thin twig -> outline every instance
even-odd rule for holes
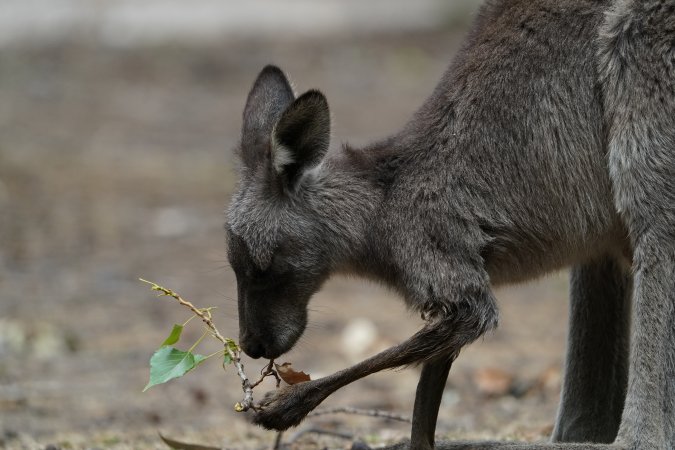
[[[336,431],[320,429],[321,428],[306,428],[308,429],[301,430],[295,433],[289,440],[289,444],[293,444],[299,440],[303,436],[307,434],[312,434],[327,435],[329,436],[347,440],[353,440],[355,436],[351,434]]]
[[[234,408],[238,412],[243,412],[250,409],[257,410],[253,403],[253,388],[259,384],[266,376],[274,376],[277,380],[277,386],[279,382],[279,377],[274,368],[272,359],[261,374],[261,378],[252,384],[245,373],[243,365],[241,361],[241,350],[234,340],[223,337],[213,322],[211,316],[210,308],[200,309],[190,302],[182,298],[178,293],[154,283],[141,278],[140,281],[144,282],[151,285],[152,290],[160,292],[160,296],[168,296],[173,298],[180,304],[191,310],[196,316],[200,318],[209,329],[214,337],[222,343],[236,368],[238,376],[241,380],[244,397],[242,401],[235,404]]]
[[[308,417],[313,417],[330,414],[341,413],[374,417],[404,422],[411,423],[412,419],[408,416],[391,413],[380,410],[368,410],[350,407],[336,407],[334,408],[330,408],[320,409],[309,414]]]
[[[277,372],[274,368],[274,359],[270,359],[268,365],[264,367],[261,371],[261,378],[251,385],[252,389],[259,385],[266,377],[271,376],[275,377],[276,383],[276,387],[279,387],[282,380],[281,379]]]

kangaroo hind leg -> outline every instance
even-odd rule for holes
[[[629,230],[634,252],[633,265],[634,274],[633,327],[631,342],[629,379],[626,400],[618,440],[634,449],[652,449],[675,448],[675,288],[675,13],[675,0],[643,1],[622,1],[616,1],[600,31],[599,64],[609,141],[608,160],[615,196],[615,203]]]
[[[630,336],[630,309],[631,277],[613,256],[604,256],[593,261],[573,267],[570,278],[570,312],[567,357],[565,375],[557,421],[552,440],[560,442],[613,442],[616,437],[624,404],[628,372],[628,356]]]

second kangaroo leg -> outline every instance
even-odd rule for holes
[[[447,378],[456,356],[452,356],[424,363],[417,387],[414,408],[412,429],[410,442],[406,441],[386,448],[386,450],[402,450],[406,449],[423,450],[433,450],[435,441],[435,432],[439,408]],[[360,443],[357,448],[364,448],[364,444]]]
[[[412,449],[434,449],[434,437],[439,409],[445,384],[452,364],[455,358],[454,355],[425,363],[420,378],[417,388],[414,407],[413,421],[410,445]]]
[[[561,442],[613,442],[618,430],[624,403],[628,372],[628,356],[630,337],[630,308],[631,278],[613,257],[607,256],[576,267],[571,271],[569,331],[566,367],[561,401],[556,425],[552,439]]]

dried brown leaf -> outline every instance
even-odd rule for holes
[[[297,371],[293,369],[291,363],[286,362],[282,364],[274,364],[278,374],[283,381],[290,385],[296,384],[312,380],[307,373],[301,371]]]
[[[182,442],[166,437],[159,433],[160,437],[165,444],[171,448],[177,450],[219,450],[222,448],[220,447],[207,446],[203,445],[186,443]]]

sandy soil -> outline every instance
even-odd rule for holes
[[[225,257],[221,215],[235,182],[230,151],[238,138],[241,111],[249,85],[265,63],[275,62],[289,72],[297,89],[322,88],[332,105],[335,145],[345,141],[358,145],[397,129],[430,92],[458,45],[458,32],[437,32],[414,35],[348,38],[302,42],[225,42],[213,46],[186,47],[166,46],[132,50],[109,49],[78,43],[38,49],[20,48],[2,50],[0,71],[0,447],[11,449],[138,449],[165,448],[157,436],[157,430],[175,438],[230,448],[269,448],[275,435],[255,428],[231,407],[241,397],[236,376],[208,363],[185,378],[140,394],[148,376],[147,360],[175,322],[184,321],[187,313],[168,301],[155,298],[136,278],[155,280],[203,306],[218,306],[214,318],[224,334],[236,337],[235,283]],[[449,377],[437,433],[447,437],[494,437],[542,439],[549,433],[557,405],[566,326],[566,274],[558,274],[538,283],[498,290],[502,314],[500,330],[464,351]],[[314,376],[330,373],[410,335],[421,322],[407,313],[394,294],[360,280],[333,279],[313,301],[310,328],[287,359]],[[410,414],[418,370],[408,368],[367,378],[337,393],[325,404],[383,409]],[[313,418],[296,431],[311,427],[341,431],[378,445],[405,437],[409,425],[368,418],[338,415]],[[305,436],[297,442],[297,448],[344,448],[348,441]],[[344,340],[345,329],[367,336],[356,343]],[[247,362],[251,374],[261,368],[261,362]],[[195,326],[186,337],[195,340],[201,331]]]

